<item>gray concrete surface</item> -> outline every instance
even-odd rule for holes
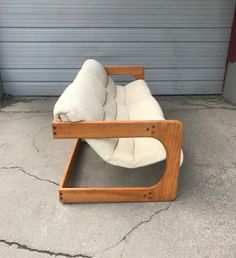
[[[167,118],[182,120],[184,127],[184,142],[183,146],[185,158],[181,171],[177,201],[172,202],[160,203],[83,204],[63,205],[58,200],[58,185],[73,144],[74,140],[52,140],[51,128],[52,110],[56,98],[20,99],[12,99],[4,102],[0,110],[0,171],[1,175],[0,184],[0,256],[5,258],[12,257],[73,257],[116,258],[189,257],[193,258],[197,257],[232,258],[236,257],[235,197],[236,193],[235,177],[236,171],[236,107],[226,103],[221,98],[217,97],[162,97],[158,98]],[[87,171],[91,174],[80,178],[92,184],[100,177],[107,183],[114,176],[104,176],[101,162],[96,171],[95,159],[100,162],[94,153],[89,150],[83,158],[87,161]],[[115,179],[125,183],[123,171],[119,176],[118,169],[114,167]],[[146,175],[152,177],[146,168],[141,171]],[[144,180],[145,176],[137,176]],[[135,179],[131,176],[130,182]]]

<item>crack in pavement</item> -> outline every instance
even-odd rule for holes
[[[48,124],[47,126],[45,126],[39,129],[37,133],[33,135],[32,144],[32,145],[38,153],[40,152],[39,148],[36,143],[36,136],[42,132],[40,131],[42,131],[47,128],[49,128]]]
[[[47,254],[53,256],[75,257],[88,258],[92,258],[99,253],[107,251],[114,248],[124,241],[126,244],[127,242],[127,238],[142,225],[150,222],[153,218],[154,217],[164,211],[166,211],[171,207],[172,203],[170,203],[167,207],[159,210],[151,214],[148,219],[144,220],[140,222],[129,230],[117,243],[105,249],[101,250],[97,252],[92,255],[86,255],[81,253],[77,254],[72,254],[60,252],[56,252],[42,249],[33,248],[15,241],[9,241],[2,239],[0,239],[0,243],[3,243],[9,246],[11,246],[16,245],[18,249],[28,250],[27,251],[40,253]],[[122,258],[125,247],[122,248],[121,256]]]
[[[122,238],[113,245],[102,250],[96,252],[92,255],[88,255],[80,253],[78,254],[72,254],[60,252],[56,252],[47,250],[33,248],[23,244],[13,241],[9,241],[2,239],[0,239],[0,243],[3,243],[9,246],[16,245],[18,249],[23,249],[28,251],[42,253],[47,254],[53,256],[75,257],[88,258],[92,258],[96,256],[98,254],[112,249],[116,247],[123,242],[125,243],[123,244],[127,244],[128,240],[128,237],[135,231],[144,224],[151,222],[154,217],[164,211],[165,211],[169,210],[172,204],[172,202],[170,202],[168,206],[164,208],[152,213],[147,220],[143,220],[136,225],[131,228]],[[125,246],[123,246],[120,256],[122,258],[125,248]],[[183,193],[180,193],[178,197],[179,197],[185,193],[185,191],[181,192]]]
[[[31,174],[30,173],[25,171],[23,167],[15,166],[11,166],[13,167],[0,167],[0,169],[8,170],[15,169],[25,174],[26,175],[27,175],[41,181],[43,181],[59,186],[59,184],[51,180],[38,177],[38,176]]]
[[[127,245],[127,238],[136,230],[141,226],[144,224],[151,222],[153,218],[154,217],[164,211],[165,211],[169,210],[173,203],[174,202],[170,202],[168,206],[165,208],[164,208],[152,213],[149,217],[149,218],[140,222],[129,230],[120,240],[113,245],[109,247],[102,250],[96,252],[92,257],[93,257],[102,252],[103,252],[107,251],[116,247],[124,241]],[[180,193],[178,194],[178,198],[186,193],[186,189]],[[120,257],[122,258],[125,248],[124,245],[120,254]]]
[[[125,241],[126,243],[128,236],[129,238],[129,234],[130,236],[133,232],[134,231],[142,225],[148,223],[152,220],[153,217],[157,215],[163,211],[167,211],[170,207],[171,205],[171,202],[167,207],[159,210],[151,214],[151,216],[147,219],[140,222],[135,226],[130,229],[120,240],[119,242]]]
[[[38,145],[37,147],[35,140],[36,142],[35,137],[37,136],[34,135],[33,137],[32,144],[36,151],[39,153],[39,150]]]
[[[124,241],[126,244],[127,242],[127,238],[135,231],[141,226],[144,224],[149,223],[153,218],[154,217],[164,211],[166,211],[171,207],[172,203],[171,203],[165,208],[164,208],[152,213],[147,220],[143,220],[129,230],[121,239],[111,246],[104,249],[96,252],[97,253],[94,253],[93,257],[99,253],[107,251],[116,247]],[[125,250],[122,250],[122,254],[123,256],[123,251]]]
[[[80,254],[72,254],[59,252],[55,252],[47,250],[33,248],[28,246],[24,244],[19,243],[14,241],[9,241],[2,239],[0,239],[0,243],[3,243],[9,246],[16,245],[18,249],[20,249],[27,250],[27,251],[40,253],[47,254],[52,256],[56,256],[73,257],[90,258],[92,258],[92,256],[87,255],[79,253]]]
[[[120,258],[123,258],[123,256],[125,249],[125,245],[123,245],[120,255]]]

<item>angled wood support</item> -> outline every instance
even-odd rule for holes
[[[70,122],[62,122],[54,119],[52,123],[53,135],[55,139],[67,139],[98,138],[137,137],[152,137],[157,139],[162,142],[167,152],[167,158],[166,167],[162,177],[155,185],[148,187],[123,187],[107,188],[68,188],[67,185],[71,171],[71,167],[76,156],[80,145],[80,140],[78,140],[67,167],[61,184],[59,189],[61,202],[65,203],[68,202],[125,202],[148,201],[167,201],[174,200],[176,197],[178,181],[182,138],[182,124],[178,121],[172,120],[156,121],[158,120],[126,121],[107,121],[85,122],[78,122],[74,123]]]

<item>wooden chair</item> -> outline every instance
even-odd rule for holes
[[[88,202],[123,202],[156,201],[170,201],[176,199],[180,162],[180,158],[182,139],[182,132],[183,130],[181,122],[176,120],[164,120],[118,121],[93,121],[71,122],[64,122],[54,119],[52,123],[53,138],[58,139],[78,139],[70,158],[59,188],[59,195],[61,203]],[[72,167],[81,145],[81,139],[96,138],[119,138],[121,137],[152,137],[158,139],[165,147],[167,154],[166,166],[163,174],[160,180],[152,186],[144,187],[121,187],[99,188],[71,188],[67,186],[71,175]],[[141,66],[116,66],[105,68],[108,74],[113,75],[130,75],[137,79],[144,79],[144,68]]]

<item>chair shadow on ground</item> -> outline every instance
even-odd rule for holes
[[[160,180],[165,168],[166,161],[159,162],[152,165],[142,167],[138,168],[132,169],[125,168],[111,165],[99,157],[95,152],[87,143],[83,141],[82,145],[74,163],[72,169],[72,173],[67,187],[112,187],[147,186],[151,186]]]

